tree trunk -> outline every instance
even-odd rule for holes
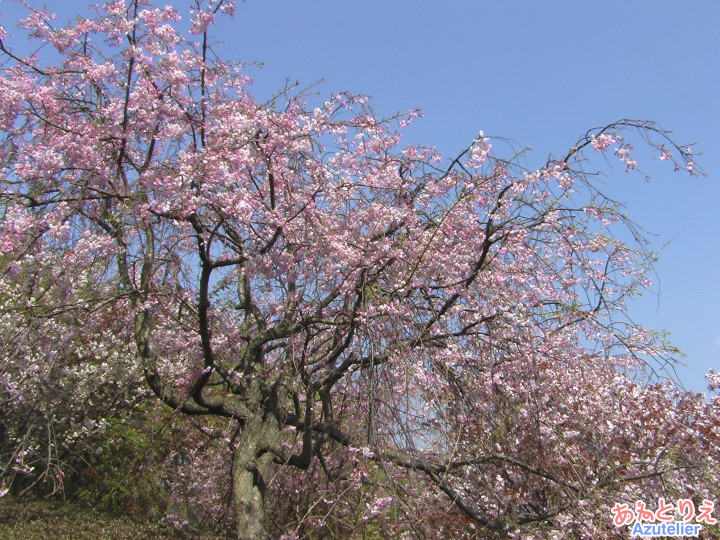
[[[264,450],[268,435],[279,435],[278,425],[270,419],[258,419],[248,421],[241,435],[233,457],[233,468],[232,472],[234,504],[237,522],[237,539],[242,540],[268,539],[268,534],[265,528],[265,488],[273,458],[272,454]]]

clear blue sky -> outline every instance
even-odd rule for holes
[[[705,391],[704,373],[712,367],[720,368],[720,288],[717,278],[720,255],[720,34],[720,2],[709,0],[682,2],[667,0],[581,2],[566,0],[447,0],[377,0],[353,1],[305,0],[249,0],[239,5],[235,19],[222,21],[215,36],[223,42],[215,48],[226,59],[264,62],[264,68],[250,68],[258,97],[266,97],[283,85],[286,78],[309,84],[324,78],[320,92],[326,94],[343,90],[371,95],[379,116],[420,107],[426,116],[408,129],[404,142],[434,145],[449,155],[465,146],[483,129],[486,134],[507,137],[534,148],[527,165],[539,166],[549,153],[562,154],[585,130],[623,118],[651,119],[674,131],[678,143],[697,142],[704,154],[698,161],[709,177],[698,179],[673,172],[657,160],[640,164],[654,178],[649,184],[615,166],[613,175],[605,179],[607,192],[628,205],[630,215],[651,232],[658,233],[656,248],[664,247],[657,270],[655,294],[648,295],[632,307],[632,314],[648,327],[673,331],[673,342],[688,354],[679,376],[690,390]],[[45,2],[65,17],[82,10],[86,2],[74,0]],[[1,23],[11,30],[18,9],[8,0],[0,0]],[[159,1],[183,9],[190,1]]]

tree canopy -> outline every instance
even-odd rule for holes
[[[89,460],[100,461],[98,437],[118,441],[118,428],[154,418],[162,437],[143,439],[147,451],[179,473],[167,483],[169,520],[180,524],[210,514],[216,527],[234,527],[238,538],[368,537],[598,537],[615,532],[611,508],[622,502],[688,499],[699,507],[718,494],[719,399],[678,391],[665,375],[678,353],[661,335],[632,322],[626,304],[647,287],[654,257],[619,204],[605,197],[594,181],[593,155],[619,159],[630,173],[636,168],[633,145],[646,144],[677,169],[696,174],[691,148],[675,144],[656,123],[624,119],[590,131],[539,170],[525,170],[517,156],[500,156],[483,133],[449,160],[430,147],[401,147],[399,134],[415,113],[378,119],[365,97],[344,93],[322,100],[287,88],[266,104],[253,99],[242,67],[219,59],[208,40],[214,18],[234,11],[230,1],[197,2],[187,35],[179,31],[180,12],[138,0],[119,0],[98,7],[95,14],[56,29],[46,11],[32,9],[20,26],[55,53],[21,57],[2,29],[3,72],[0,81],[0,197],[1,445],[4,483],[16,492],[63,490]],[[150,393],[173,415],[151,407]]]

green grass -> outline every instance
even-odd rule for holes
[[[0,540],[114,540],[167,539],[190,538],[200,540],[217,540],[225,537],[198,533],[181,536],[155,523],[139,522],[124,516],[118,516],[81,506],[46,500],[28,499],[19,500],[7,494],[0,499]]]

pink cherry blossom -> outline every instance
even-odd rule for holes
[[[133,0],[98,6],[96,15],[56,29],[49,14],[36,9],[21,24],[38,43],[38,55],[20,60],[3,40],[4,71],[0,80],[0,199],[0,290],[2,430],[0,453],[12,493],[59,493],[117,455],[125,428],[146,435],[148,460],[137,466],[169,493],[163,521],[190,534],[197,525],[248,538],[359,537],[374,530],[381,537],[603,538],[615,533],[612,509],[668,493],[706,505],[717,492],[720,439],[718,399],[681,391],[660,373],[679,357],[664,335],[630,321],[627,304],[649,286],[654,254],[647,252],[634,224],[593,183],[585,162],[610,147],[626,171],[638,170],[633,145],[646,143],[678,168],[697,174],[689,149],[675,144],[654,122],[623,120],[592,130],[535,172],[494,154],[492,141],[482,134],[448,159],[430,146],[401,148],[400,131],[419,115],[415,110],[384,121],[375,117],[367,97],[343,93],[324,100],[286,90],[272,106],[256,101],[241,67],[207,54],[205,44],[216,18],[235,9],[228,1],[197,2],[187,32],[178,21],[184,13]],[[88,35],[98,46],[84,49],[77,37]],[[717,373],[707,376],[711,392],[720,389]]]

